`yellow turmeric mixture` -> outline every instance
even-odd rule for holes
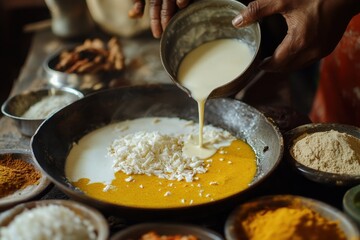
[[[303,240],[315,239],[320,240],[325,240],[329,239],[338,240],[345,240],[346,238],[337,221],[329,220],[323,217],[318,213],[306,207],[281,207],[273,210],[269,209],[263,210],[250,214],[242,223],[244,234],[241,239],[256,240],[288,240],[292,239]]]
[[[155,176],[139,175],[131,175],[132,181],[128,182],[124,180],[129,176],[122,172],[117,172],[114,179],[111,184],[111,188],[104,192],[105,184],[101,183],[89,183],[90,179],[84,178],[72,183],[73,185],[92,197],[100,200],[116,204],[136,207],[157,208],[178,207],[199,204],[221,199],[239,192],[247,188],[255,176],[257,167],[255,152],[248,144],[241,140],[234,140],[229,147],[221,147],[214,156],[204,161],[208,166],[208,172],[196,175],[196,180],[190,182],[162,179]]]

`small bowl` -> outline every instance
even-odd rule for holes
[[[141,236],[151,231],[153,231],[159,235],[172,235],[170,236],[179,235],[192,235],[202,240],[223,240],[224,238],[219,234],[211,230],[201,227],[193,225],[186,224],[164,223],[144,223],[129,227],[115,234],[110,240],[136,240],[141,239]]]
[[[25,92],[14,96],[6,100],[2,105],[1,110],[4,115],[14,120],[20,131],[20,132],[26,136],[32,136],[35,132],[39,126],[46,118],[29,118],[23,117],[23,114],[33,105],[38,102],[43,98],[48,96],[59,95],[68,95],[71,99],[71,101],[75,101],[85,96],[80,92],[71,88],[48,88],[44,89],[40,89],[35,91]]]
[[[45,191],[50,184],[50,180],[43,174],[41,174],[41,177],[38,183],[34,185],[30,185],[23,189],[18,190],[12,194],[4,197],[0,199],[0,211],[7,209],[15,205],[35,198]],[[40,169],[34,164],[32,156],[30,152],[19,150],[0,150],[0,159],[2,159],[6,156],[11,154],[11,157],[25,161],[32,164],[40,173],[42,173]]]
[[[81,218],[86,220],[90,222],[94,227],[97,236],[96,240],[104,240],[108,239],[109,233],[109,228],[105,219],[101,213],[94,209],[88,206],[69,200],[43,200],[39,201],[34,201],[26,203],[20,204],[0,214],[0,228],[3,227],[8,226],[15,217],[25,211],[33,209],[37,207],[42,207],[50,205],[60,205],[68,208],[71,210]],[[36,219],[33,220],[36,221]]]
[[[45,60],[43,64],[44,76],[48,81],[50,85],[56,88],[61,88],[66,87],[73,88],[80,91],[85,93],[89,93],[100,90],[108,88],[115,80],[119,78],[123,71],[117,72],[100,73],[94,74],[86,73],[82,74],[74,73],[67,73],[62,71],[56,70],[55,66],[59,61],[60,53],[66,50],[68,51],[72,50],[76,46],[67,46],[56,51],[48,56]]]
[[[240,2],[233,0],[219,0],[215,1],[209,0],[203,0],[195,2],[177,13],[170,21],[163,33],[160,44],[160,53],[162,64],[172,80],[175,84],[189,95],[189,90],[181,85],[177,79],[177,75],[181,61],[188,52],[204,43],[214,40],[221,39],[239,39],[246,43],[252,48],[254,53],[253,58],[249,66],[232,81],[212,91],[209,98],[222,97],[227,97],[240,91],[250,81],[252,76],[258,72],[256,68],[258,63],[258,59],[261,39],[260,27],[258,23],[255,23],[243,28],[237,29],[232,25],[232,19],[247,7]],[[219,58],[219,63],[224,60]]]
[[[337,221],[341,230],[343,231],[347,239],[359,239],[360,234],[354,222],[349,219],[345,214],[333,207],[325,203],[312,199],[290,195],[276,195],[272,196],[265,196],[239,206],[230,214],[225,224],[225,236],[227,240],[236,240],[241,239],[245,240],[247,239],[244,235],[244,231],[241,227],[242,220],[245,220],[249,213],[250,213],[262,210],[275,209],[281,207],[306,207],[318,213],[323,217],[331,221]]]
[[[343,208],[346,214],[351,218],[357,223],[358,227],[360,227],[360,185],[356,185],[358,186],[353,187],[346,192],[343,198]]]
[[[354,126],[342,124],[328,123],[317,123],[315,124],[308,124],[302,125],[293,129],[289,131],[284,134],[285,146],[286,152],[285,150],[286,157],[295,168],[298,171],[305,177],[310,180],[319,183],[334,185],[339,186],[351,186],[356,185],[360,183],[360,175],[340,174],[326,172],[314,169],[306,166],[297,161],[292,155],[291,152],[292,147],[295,143],[296,139],[304,134],[310,134],[318,132],[322,132],[331,130],[335,130],[339,132],[346,133],[357,138],[360,138],[360,129]]]

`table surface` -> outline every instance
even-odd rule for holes
[[[251,197],[279,194],[288,194],[299,195],[323,201],[342,210],[342,198],[348,187],[331,186],[315,183],[308,180],[294,171],[290,171],[286,161],[282,161],[280,165],[272,175],[268,179],[258,186],[257,192]],[[171,83],[170,79],[165,72],[162,67],[159,54],[159,40],[153,39],[150,35],[146,35],[129,39],[120,39],[125,49],[126,63],[128,67],[126,75],[124,75],[126,85],[154,84]],[[33,41],[25,63],[21,70],[19,76],[14,83],[10,96],[19,93],[40,88],[49,85],[44,76],[42,65],[47,56],[58,49],[73,42],[60,39],[54,36],[48,28],[34,33]],[[282,104],[281,111],[271,106],[276,106],[280,102],[290,104],[289,96],[286,85],[286,81],[280,81],[284,77],[277,75],[265,76],[266,82],[258,81],[254,86],[258,84],[268,84],[276,87],[278,91],[274,92],[265,87],[261,87],[262,90],[256,90],[258,95],[263,98],[256,97],[252,94],[245,96],[243,100],[247,100],[249,104],[257,106],[276,120],[277,117],[284,119],[284,115],[288,114],[293,114],[286,105]],[[1,117],[0,122],[0,147],[3,149],[17,149],[31,151],[30,146],[30,138],[22,135],[17,128],[13,120],[6,117]],[[51,185],[45,193],[38,197],[38,199],[69,199],[56,186]],[[111,231],[115,232],[131,224],[120,218],[113,216],[107,216]],[[223,234],[223,223],[224,218],[219,217],[198,224],[208,227]],[[291,116],[287,119],[297,119],[292,124],[286,123],[284,127],[279,129],[284,131],[302,123],[296,116]],[[278,124],[283,124],[279,120]]]

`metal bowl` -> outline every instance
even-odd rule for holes
[[[354,223],[343,213],[337,209],[323,202],[308,198],[290,195],[276,195],[274,196],[267,196],[259,198],[241,205],[232,212],[225,223],[225,235],[227,240],[236,240],[241,239],[246,240],[250,239],[246,235],[244,230],[242,227],[242,222],[247,218],[249,214],[259,211],[264,210],[276,209],[280,207],[306,207],[318,213],[323,217],[329,220],[338,222],[340,228],[344,233],[347,239],[359,239],[360,235],[359,231]]]
[[[315,182],[325,184],[335,185],[340,186],[352,186],[360,183],[360,175],[339,174],[321,171],[316,169],[311,168],[302,164],[295,159],[291,153],[291,150],[294,144],[296,139],[305,134],[309,134],[318,132],[322,132],[332,130],[337,130],[335,131],[346,133],[357,138],[360,138],[360,129],[354,126],[342,124],[328,123],[318,123],[314,124],[307,124],[299,126],[285,133],[284,136],[286,149],[285,153],[286,157],[295,168],[298,172],[308,179]]]
[[[63,206],[71,210],[82,219],[86,219],[94,228],[96,235],[96,240],[107,240],[109,235],[109,228],[105,219],[102,214],[95,209],[83,204],[72,201],[66,200],[42,200],[40,201],[34,201],[17,205],[13,208],[6,211],[0,214],[0,228],[8,226],[18,215],[26,211],[28,211],[38,207],[42,207],[50,205],[56,205]],[[29,227],[39,226],[38,225],[31,226]],[[35,222],[38,219],[34,219]],[[58,220],[61,221],[61,219]]]
[[[76,89],[84,93],[89,93],[107,88],[120,77],[123,71],[117,72],[111,72],[91,74],[89,73],[80,74],[74,73],[68,73],[56,70],[55,66],[59,61],[60,53],[65,50],[70,51],[76,46],[70,45],[72,46],[66,46],[56,51],[48,56],[45,60],[42,66],[44,71],[44,76],[48,81],[50,85],[56,88],[60,88],[67,87]]]
[[[145,234],[151,232],[149,231],[155,232],[159,235],[168,235],[173,236],[178,235],[176,236],[182,235],[186,236],[191,235],[195,236],[197,239],[206,240],[223,240],[224,238],[219,234],[211,230],[201,227],[194,225],[185,224],[157,223],[145,223],[141,224],[134,225],[123,230],[115,234],[110,240],[136,239],[140,239]]]
[[[84,202],[110,214],[115,214],[136,221],[140,221],[169,218],[174,218],[180,221],[181,218],[195,218],[204,217],[228,210],[233,206],[237,205],[239,200],[244,198],[272,173],[282,158],[283,146],[282,136],[277,127],[262,114],[252,107],[240,101],[229,99],[213,99],[208,101],[206,107],[206,122],[224,129],[250,144],[257,155],[258,167],[256,176],[247,189],[239,193],[217,201],[185,207],[169,208],[142,208],[113,204],[95,199],[83,193],[68,182],[64,172],[66,159],[73,144],[86,134],[100,127],[113,122],[144,117],[177,117],[197,122],[197,104],[175,85],[158,85],[156,86],[138,86],[106,90],[92,94],[70,105],[53,115],[42,124],[31,140],[31,147],[35,158],[39,165],[53,182],[65,193],[74,199]]]
[[[233,0],[220,0],[216,1],[208,0],[202,0],[194,3],[177,13],[170,21],[162,35],[160,46],[160,54],[162,63],[166,71],[170,76],[174,83],[184,91],[190,95],[189,90],[181,85],[177,79],[177,75],[180,64],[185,55],[195,48],[204,43],[214,40],[228,38],[241,40],[248,44],[253,49],[254,55],[251,63],[244,72],[232,81],[216,89],[210,94],[209,98],[222,97],[229,96],[238,92],[248,83],[255,72],[257,72],[256,68],[258,63],[258,56],[261,39],[260,27],[258,23],[255,23],[243,28],[237,29],[232,25],[232,19],[247,7],[240,2]],[[219,59],[220,64],[225,59]]]
[[[357,186],[350,188],[345,194],[343,198],[343,208],[346,214],[357,223],[358,227],[360,227],[360,185],[357,185]]]
[[[74,101],[78,100],[84,96],[81,92],[70,88],[47,88],[21,93],[11,97],[5,101],[2,105],[1,110],[4,115],[14,120],[21,133],[27,136],[32,136],[35,132],[39,126],[44,120],[46,118],[27,118],[22,116],[30,107],[38,102],[43,98],[47,96],[60,95],[67,95]]]
[[[35,198],[42,194],[48,187],[51,183],[49,179],[41,172],[41,177],[38,183],[34,185],[27,186],[26,188],[18,190],[12,194],[2,198],[0,198],[0,211],[7,209],[15,205]],[[9,155],[15,159],[23,160],[33,165],[38,171],[42,171],[34,164],[31,152],[23,150],[16,150],[4,149],[0,151],[0,162],[5,156]]]

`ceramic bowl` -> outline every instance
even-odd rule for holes
[[[189,90],[181,85],[177,79],[177,75],[181,61],[188,52],[204,43],[219,39],[235,39],[243,41],[250,46],[254,53],[253,58],[249,66],[232,81],[212,91],[209,98],[222,97],[229,96],[238,92],[249,82],[257,70],[258,58],[261,40],[260,24],[255,23],[243,28],[237,29],[232,25],[232,19],[247,7],[240,2],[233,0],[217,0],[219,1],[206,0],[202,1],[196,1],[173,16],[163,33],[160,44],[160,54],[162,63],[166,71],[174,82],[180,88],[190,95]],[[222,60],[219,60],[220,65]]]
[[[118,204],[102,201],[85,194],[70,183],[65,176],[65,166],[67,157],[73,144],[86,134],[108,124],[121,121],[145,117],[175,117],[196,122],[198,117],[196,102],[189,97],[174,85],[156,85],[154,86],[137,86],[106,90],[94,93],[64,108],[45,121],[31,140],[31,147],[36,160],[47,175],[57,186],[61,190],[73,198],[95,207],[107,213],[125,218],[132,221],[156,221],[160,219],[171,218],[179,221],[187,219],[200,218],[206,218],[210,215],[215,215],[219,212],[226,212],[237,204],[239,200],[247,197],[256,190],[258,185],[268,178],[278,165],[282,158],[283,144],[282,136],[276,126],[261,113],[247,104],[231,99],[212,99],[207,102],[205,113],[206,117],[206,124],[210,124],[227,130],[235,136],[246,141],[254,150],[257,154],[257,173],[247,189],[222,199],[199,204],[176,207],[150,208]]]
[[[307,124],[299,126],[285,133],[284,137],[285,143],[285,153],[286,157],[295,168],[301,174],[308,179],[315,182],[340,186],[350,186],[355,185],[360,183],[360,175],[340,174],[326,172],[311,168],[304,165],[296,160],[292,154],[291,150],[295,143],[298,138],[305,134],[335,130],[339,132],[346,133],[356,138],[360,139],[360,129],[354,126],[341,124],[327,123],[319,123],[315,124]]]
[[[109,228],[105,219],[101,213],[94,209],[86,205],[69,200],[42,200],[40,201],[34,201],[20,204],[0,214],[0,228],[8,226],[17,216],[25,211],[31,210],[38,207],[42,207],[50,205],[57,205],[66,207],[71,210],[76,214],[82,219],[86,219],[94,228],[96,236],[96,240],[107,240],[109,235]],[[39,225],[34,225],[35,227]],[[33,220],[36,221],[36,219]]]
[[[359,227],[360,227],[360,185],[356,185],[358,186],[353,187],[346,192],[343,198],[343,208],[346,214],[356,222]]]
[[[23,115],[30,107],[39,102],[44,98],[48,96],[65,95],[69,97],[69,102],[75,101],[85,96],[80,92],[74,89],[65,87],[63,88],[47,88],[25,92],[15,95],[6,100],[2,105],[1,110],[4,115],[14,120],[21,133],[26,136],[32,136],[35,132],[39,126],[45,119],[44,117],[36,117],[32,118],[24,117]],[[54,109],[54,111],[61,110],[60,109]]]
[[[41,173],[41,177],[38,183],[34,185],[30,185],[23,189],[17,191],[10,195],[0,198],[0,211],[7,209],[17,204],[36,198],[42,194],[47,188],[50,184],[50,181],[41,171],[35,164],[32,157],[31,152],[23,150],[8,150],[4,149],[0,151],[0,161],[6,157],[9,156],[14,159],[18,159],[29,163],[33,165]]]
[[[156,233],[161,236],[162,235],[172,236],[177,235],[181,235],[185,236],[192,235],[202,240],[223,240],[224,238],[218,233],[203,227],[201,227],[194,225],[185,224],[165,223],[144,223],[142,224],[134,225],[123,230],[115,234],[110,240],[124,240],[124,239],[128,240],[132,239],[134,240],[141,239],[141,236],[152,231]]]
[[[352,221],[343,213],[337,209],[327,204],[317,200],[291,195],[275,195],[273,196],[268,196],[262,197],[238,206],[229,216],[225,224],[225,236],[227,240],[236,240],[240,239],[244,240],[248,240],[248,239],[242,226],[242,222],[247,218],[250,213],[252,213],[263,210],[276,209],[280,207],[306,207],[318,213],[327,220],[338,222],[340,228],[344,233],[347,239],[360,239],[359,231],[353,221]]]

